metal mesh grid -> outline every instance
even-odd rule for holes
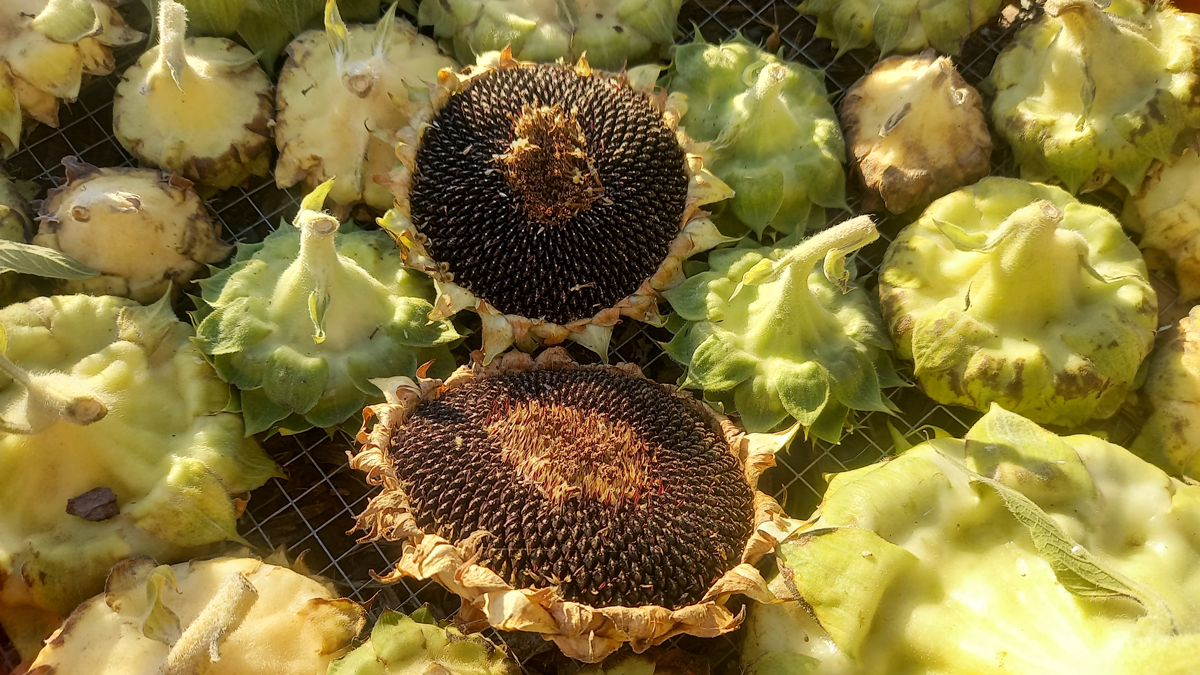
[[[358,544],[348,532],[373,491],[346,464],[347,436],[328,437],[320,431],[268,439],[264,445],[288,475],[255,491],[239,528],[262,555],[284,546],[290,558],[305,551],[308,567],[334,581],[344,593],[358,601],[373,600],[373,615],[388,607],[410,612],[427,603],[438,618],[447,618],[457,609],[458,601],[432,582],[409,580],[386,586],[373,580],[369,572],[387,570],[397,549],[384,544]],[[893,444],[889,424],[901,433],[915,438],[923,427],[934,426],[960,436],[980,415],[972,411],[938,405],[912,387],[891,395],[903,413],[899,418],[874,413],[859,418],[860,428],[837,445],[797,441],[764,477],[763,489],[776,495],[791,515],[807,516],[818,503],[826,485],[824,475],[863,466],[892,454]],[[725,40],[739,32],[753,42],[782,50],[782,56],[824,71],[831,99],[838,107],[844,92],[879,58],[870,50],[852,50],[838,59],[828,40],[814,38],[815,18],[799,14],[788,2],[765,0],[686,0],[678,23],[688,41],[696,30],[709,42]],[[22,149],[4,164],[13,177],[37,182],[44,190],[65,182],[60,158],[70,154],[97,166],[134,166],[134,161],[111,136],[112,100],[117,80],[116,75],[89,80],[75,103],[62,106],[59,130],[41,126],[24,139]],[[299,189],[280,191],[269,178],[217,194],[209,203],[230,242],[256,242],[299,209]],[[614,332],[610,360],[639,363],[647,374],[663,382],[675,382],[682,370],[657,346],[669,333],[627,321]],[[984,78],[1012,30],[994,22],[974,34],[955,63],[968,82],[975,86]],[[492,638],[505,640],[527,674],[566,673],[574,669],[547,643],[533,635],[491,633]],[[715,639],[677,638],[673,645],[709,657],[714,673],[738,673],[738,633]],[[860,277],[870,288],[885,249],[905,221],[887,217],[879,222],[881,240],[859,253]],[[1171,323],[1187,311],[1176,305],[1175,280],[1169,275],[1154,274],[1164,323]],[[1102,425],[1111,440],[1124,444],[1132,439],[1142,421],[1125,410]],[[1016,176],[1008,148],[996,137],[992,175]],[[144,44],[118,52],[117,74],[133,63]],[[135,25],[146,20],[140,7],[131,2],[124,9]],[[849,180],[848,200],[853,210],[859,202],[858,187]],[[1097,196],[1089,200],[1119,211],[1119,200]],[[13,666],[13,655],[0,648],[0,669]],[[852,215],[830,210],[828,221],[834,223]],[[576,350],[577,359],[590,356]]]

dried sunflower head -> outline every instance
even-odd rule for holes
[[[108,75],[116,67],[110,48],[136,43],[143,34],[126,26],[110,0],[77,0],[70,2],[47,0],[4,0],[0,5],[0,156],[11,154],[18,148],[24,117],[54,127],[58,127],[58,108],[61,100],[74,100],[79,92],[83,74]]]
[[[440,291],[432,318],[443,318],[467,308],[477,311],[483,320],[483,351],[487,361],[515,343],[522,348],[573,340],[605,356],[612,327],[624,316],[646,321],[657,318],[656,293],[682,282],[681,260],[724,239],[698,206],[730,197],[731,189],[707,171],[687,136],[677,132],[678,115],[665,94],[652,85],[661,68],[650,66],[619,74],[595,72],[581,59],[577,66],[517,63],[507,51],[480,56],[480,64],[461,74],[443,69],[432,92],[433,117],[410,128],[397,152],[401,160],[389,181],[398,204],[379,221],[403,246],[407,263],[432,275]]]
[[[400,378],[378,383],[390,395],[388,404],[370,407],[351,466],[367,473],[367,481],[384,487],[358,518],[366,540],[403,541],[403,555],[383,581],[405,577],[432,578],[462,598],[461,620],[502,629],[539,632],[573,658],[596,663],[626,642],[639,653],[679,633],[710,637],[734,630],[742,621],[722,605],[731,593],[767,598],[754,563],[794,526],[773,499],[755,489],[760,474],[774,463],[774,453],[789,440],[795,429],[776,435],[745,435],[728,420],[673,387],[647,380],[632,366],[580,366],[555,347],[536,359],[515,351],[487,366],[478,360],[444,381]]]

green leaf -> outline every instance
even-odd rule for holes
[[[1095,557],[1092,553],[1072,539],[1060,525],[1035,503],[1021,492],[993,479],[973,471],[957,459],[940,450],[935,451],[965,473],[972,482],[981,484],[995,491],[1014,518],[1026,528],[1040,557],[1050,566],[1060,584],[1073,595],[1086,598],[1110,598],[1123,597],[1133,600],[1151,612],[1165,608],[1165,603],[1148,589],[1136,588],[1133,582]]]
[[[41,277],[70,280],[88,279],[96,276],[100,273],[75,259],[55,249],[29,244],[0,240],[0,273],[9,271]]]

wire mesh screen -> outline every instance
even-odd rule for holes
[[[305,551],[308,567],[334,581],[347,596],[363,602],[373,599],[372,613],[388,607],[410,612],[427,603],[439,619],[456,612],[459,601],[432,582],[404,581],[387,586],[374,580],[370,572],[384,572],[399,553],[396,546],[357,543],[353,520],[372,494],[359,473],[347,469],[346,456],[351,440],[342,434],[331,437],[320,431],[267,439],[265,446],[287,474],[255,491],[240,524],[242,533],[263,555],[282,545],[291,558]],[[765,476],[763,489],[776,495],[791,516],[806,517],[818,503],[826,485],[825,475],[870,464],[893,453],[893,431],[917,439],[923,427],[934,426],[960,436],[979,415],[969,410],[940,406],[910,387],[891,394],[902,415],[868,414],[857,419],[858,428],[836,445],[797,440]],[[729,39],[739,32],[751,41],[782,52],[782,56],[823,71],[832,101],[838,105],[844,92],[879,58],[871,50],[855,50],[838,57],[828,40],[814,38],[815,19],[799,14],[790,3],[758,0],[686,0],[678,22],[686,41],[698,30],[709,42]],[[100,167],[132,165],[133,161],[112,136],[112,100],[118,76],[114,75],[88,81],[76,102],[62,107],[59,129],[40,126],[23,140],[22,149],[5,163],[14,178],[36,181],[44,191],[65,181],[60,159],[68,154]],[[230,242],[256,242],[299,210],[299,190],[278,190],[270,178],[217,194],[208,202]],[[638,363],[648,375],[662,382],[675,382],[683,372],[658,346],[670,336],[665,331],[626,321],[615,329],[609,360]],[[997,20],[975,33],[955,63],[968,82],[978,86],[1014,29]],[[492,633],[491,638],[506,641],[526,673],[569,673],[575,668],[537,635]],[[677,638],[673,645],[709,657],[712,673],[738,672],[738,633],[711,640]],[[905,221],[887,217],[879,222],[881,239],[859,254],[860,278],[872,290],[876,269],[890,240]],[[1131,440],[1141,421],[1124,411],[1103,424],[1101,431],[1120,444]],[[1174,281],[1168,276],[1154,276],[1165,323],[1172,321],[1187,310],[1176,306]],[[992,174],[1015,176],[1009,151],[998,138]],[[145,47],[144,43],[118,52],[117,74],[123,71]],[[135,25],[146,22],[145,12],[133,2],[123,9]],[[859,203],[858,188],[851,179],[848,185],[851,208]],[[829,223],[848,218],[852,213],[829,211]],[[1091,200],[1116,210],[1120,203],[1095,196]],[[456,354],[464,363],[472,341]],[[15,659],[11,651],[0,656],[2,663]],[[592,358],[581,350],[574,350],[578,359]]]

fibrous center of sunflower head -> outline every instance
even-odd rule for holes
[[[513,132],[514,139],[506,152],[496,157],[508,185],[521,196],[525,210],[532,219],[548,225],[559,224],[590,207],[604,193],[598,174],[588,155],[587,140],[575,113],[557,105],[526,105],[515,121]]]
[[[564,405],[533,400],[510,404],[505,411],[497,411],[487,426],[487,433],[500,443],[502,456],[552,501],[561,503],[574,494],[610,505],[629,500],[635,501],[648,490],[656,489],[650,468],[654,453],[649,443],[628,423],[597,412]]]

